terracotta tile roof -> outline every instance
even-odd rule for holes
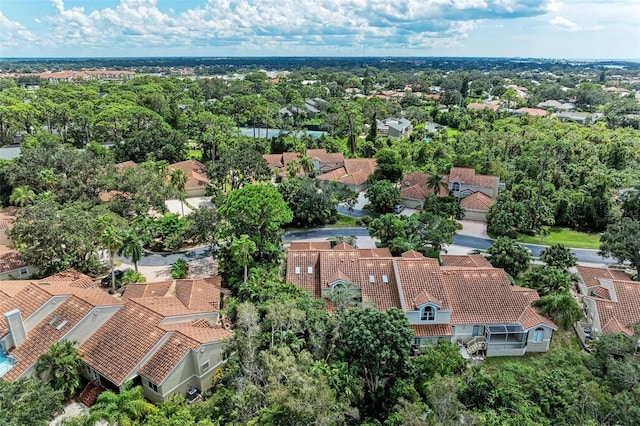
[[[167,376],[186,355],[193,349],[199,348],[200,344],[194,340],[180,333],[173,333],[140,369],[138,373],[147,378],[156,384],[162,383]]]
[[[289,250],[312,250],[331,249],[331,245],[330,241],[313,242],[301,241],[292,241],[289,246]]]
[[[490,207],[496,202],[490,197],[481,192],[475,192],[468,196],[461,199],[460,204],[461,207],[467,210],[476,210],[481,211],[488,212]]]
[[[535,108],[528,108],[524,107],[516,110],[513,112],[520,114],[527,114],[533,116],[538,116],[543,117],[549,114],[546,110]]]
[[[184,171],[187,176],[187,181],[185,185],[185,189],[194,189],[208,185],[209,181],[207,177],[207,170],[205,165],[194,159],[183,161],[169,165],[167,169],[171,170],[180,169]]]
[[[414,250],[408,250],[410,251],[403,252],[401,255],[401,257],[406,258],[424,258],[424,255],[421,253]]]
[[[129,301],[120,309],[79,348],[84,352],[83,361],[115,384],[120,385],[138,366],[142,360],[166,336],[166,331],[158,326],[163,318],[161,315],[134,301]]]
[[[342,251],[349,250],[356,250],[355,247],[352,246],[344,242],[337,244],[333,247],[333,250],[344,250]]]
[[[287,263],[286,280],[290,283],[306,289],[317,297],[321,297],[320,282],[320,272],[319,261],[321,251],[293,250],[289,249],[287,257]],[[312,267],[312,273],[308,274],[308,267]]]
[[[442,267],[442,273],[448,298],[452,305],[451,324],[486,324],[517,323],[522,318],[526,319],[530,323],[534,312],[530,312],[523,317],[523,313],[530,307],[531,299],[531,293],[517,289],[513,291],[511,285],[502,269],[488,268],[480,268],[474,269],[464,268]],[[539,316],[540,323],[544,323],[543,317]]]
[[[263,154],[262,156],[266,161],[268,165],[271,170],[278,168],[284,168],[285,164],[283,164],[282,158],[282,154]]]
[[[499,109],[499,105],[495,104],[479,103],[470,103],[467,105],[467,109],[475,110],[490,109],[494,111],[496,111]]]
[[[153,297],[166,295],[174,283],[173,279],[169,281],[165,281],[146,283],[128,284],[125,288],[123,299],[126,300],[137,298]]]
[[[327,181],[334,181],[349,185],[360,185],[365,183],[368,181],[369,175],[373,173],[377,167],[376,159],[345,159],[345,166],[330,171],[317,176],[317,179]]]
[[[617,318],[614,317],[606,323],[602,328],[603,333],[622,333],[628,336],[633,336],[634,332],[629,328],[623,325]]]
[[[612,320],[616,320],[625,327],[636,322],[640,322],[640,282],[613,280],[612,285],[617,301],[605,300],[596,297],[584,296],[595,301],[597,314],[602,328],[606,333],[605,329],[608,325],[609,328],[614,327],[615,323],[609,324]]]
[[[482,255],[444,255],[444,254],[440,256],[443,264],[443,266],[462,267],[469,267],[473,268],[478,267],[492,267],[491,263]]]
[[[342,281],[348,283],[357,283],[358,281],[353,278],[349,275],[340,270],[337,270],[333,275],[327,278],[327,284],[330,284],[338,281]]]
[[[628,275],[624,271],[612,269],[582,266],[576,266],[577,271],[581,279],[584,283],[586,287],[600,286],[599,278],[600,279],[625,281],[630,279]]]
[[[401,308],[398,287],[395,277],[393,263],[393,259],[361,258],[358,263],[357,273],[354,278],[362,292],[362,302],[375,306],[382,311],[392,307]]]
[[[0,300],[0,304],[6,300],[12,297],[16,294],[21,291],[32,282],[25,280],[7,280],[5,281],[0,281],[0,291],[1,295]]]
[[[177,298],[191,311],[206,312],[215,311],[219,311],[220,298],[221,276],[213,276],[215,277],[176,281],[175,292]]]
[[[523,312],[519,318],[517,322],[521,324],[524,329],[529,329],[533,327],[541,325],[545,325],[557,331],[557,326],[549,319],[539,314],[535,309],[530,306],[526,306]]]
[[[207,312],[207,310],[192,310],[185,306],[175,295],[167,295],[169,296],[151,297],[147,297],[135,299],[129,299],[140,304],[164,317],[175,316],[188,315],[195,312]],[[212,310],[210,307],[208,311]]]
[[[357,262],[359,258],[359,254],[357,250],[333,250],[320,252],[319,265],[318,269],[320,274],[319,281],[320,288],[327,288],[329,283],[338,271],[349,271],[349,273],[357,270]],[[304,269],[302,273],[306,272]]]
[[[492,188],[497,186],[499,178],[495,176],[481,175],[477,175],[474,169],[466,168],[451,168],[446,180],[448,184],[453,181],[458,181],[466,185]]]
[[[0,245],[0,273],[4,273],[12,271],[27,266],[26,262],[21,259],[18,251],[14,249],[7,246]]]
[[[400,193],[401,198],[405,199],[420,200],[425,200],[426,197],[433,194],[433,189],[427,186],[428,179],[430,178],[430,175],[425,173],[412,173],[403,175]],[[440,197],[445,197],[449,194],[449,190],[446,184],[443,180],[440,184],[440,188],[437,195]]]
[[[17,364],[3,376],[3,380],[15,380],[31,366],[35,363],[40,356],[45,352],[51,344],[58,341],[85,317],[91,311],[92,306],[75,296],[71,296],[34,328],[28,332],[27,340],[12,350],[10,354],[18,360]],[[68,321],[59,330],[57,329],[64,321]],[[57,318],[56,322],[50,325],[49,322]]]
[[[607,289],[603,287],[594,287],[594,288],[590,290],[589,296],[594,296],[607,300],[611,300],[611,295],[608,289]]]
[[[430,258],[410,258],[404,257],[395,260],[404,296],[404,309],[409,310],[413,310],[422,301],[421,294],[425,291],[438,301],[443,310],[447,310],[451,308],[445,289],[442,273],[438,261]]]
[[[427,303],[433,303],[437,305],[442,306],[443,302],[437,298],[431,295],[428,291],[424,290],[414,299],[414,308],[417,309],[418,307],[423,305]]]
[[[48,283],[44,282],[37,282],[33,284],[36,285],[41,289],[53,296],[73,295],[95,307],[98,306],[108,306],[121,305],[123,302],[116,297],[99,288],[86,288],[71,286],[69,283],[59,282]]]
[[[72,287],[85,288],[89,288],[94,286],[94,279],[88,276],[73,269],[68,269],[68,270],[60,272],[43,279],[37,281],[35,282],[42,283],[64,283]]]
[[[410,324],[410,327],[413,331],[415,337],[430,337],[449,336],[453,336],[452,326],[448,324]]]
[[[29,317],[47,301],[52,297],[48,292],[31,283],[13,295],[10,299],[6,300],[0,304],[0,337],[5,336],[8,332],[4,313],[17,309],[21,311],[23,320]]]
[[[392,256],[390,249],[385,247],[386,248],[364,249],[359,249],[360,257],[363,258],[369,258],[371,257],[378,258],[382,257],[387,258],[393,257]]]
[[[179,332],[199,343],[202,344],[221,341],[233,337],[233,333],[225,328],[210,325],[205,319],[200,319],[189,323],[184,323],[162,324],[160,327],[167,331],[174,331]]]
[[[329,153],[324,149],[307,149],[306,155],[313,159],[317,160],[321,163],[344,163],[345,159],[344,160],[344,156],[341,152],[333,153]]]

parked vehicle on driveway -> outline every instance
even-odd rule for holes
[[[405,206],[402,204],[397,204],[393,206],[393,212],[397,214],[401,213],[403,210],[404,212]]]

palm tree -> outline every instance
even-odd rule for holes
[[[39,172],[38,177],[39,181],[47,191],[52,191],[55,186],[58,180],[58,179],[55,173],[52,169],[44,169]]]
[[[182,217],[184,217],[184,206],[185,192],[184,194],[185,187],[188,177],[186,173],[181,169],[172,169],[170,176],[170,180],[171,184],[179,193],[179,198],[181,203]]]
[[[549,318],[562,328],[566,330],[570,329],[582,316],[582,311],[574,297],[569,294],[560,294],[557,293],[544,296],[533,302],[533,306],[539,309],[539,313]]]
[[[137,273],[138,271],[138,263],[142,256],[143,252],[143,248],[140,240],[134,231],[130,231],[125,233],[122,247],[118,251],[118,255],[125,256],[131,259],[134,264],[134,268]]]
[[[233,258],[238,264],[244,267],[244,281],[246,284],[248,277],[248,266],[253,260],[252,255],[257,251],[257,247],[254,241],[250,239],[248,235],[244,234],[240,236],[240,238],[233,241],[230,247]]]
[[[441,188],[442,178],[439,174],[435,173],[433,173],[428,176],[426,184],[427,184],[427,188],[431,188],[433,192],[433,194],[437,196],[439,193]]]
[[[47,379],[50,385],[56,390],[62,390],[67,397],[72,395],[81,387],[80,374],[80,369],[82,365],[82,361],[75,346],[76,342],[66,340],[53,343],[47,350],[38,360],[35,367],[37,376],[42,379]]]
[[[310,156],[304,155],[299,160],[301,166],[303,170],[308,176],[314,174],[315,174],[315,167],[313,161]]]
[[[111,272],[112,291],[115,292],[116,289],[115,282],[114,257],[115,253],[122,249],[124,242],[124,236],[123,232],[119,229],[109,224],[103,231],[101,235],[101,241],[104,247],[109,251]]]
[[[14,206],[24,207],[26,204],[33,203],[34,199],[35,199],[36,195],[32,190],[25,186],[23,186],[14,188],[10,196],[9,201]]]
[[[296,160],[291,160],[286,164],[286,168],[288,179],[292,179],[296,177],[300,171],[301,167],[301,165],[300,161]]]
[[[110,424],[128,425],[144,419],[144,417],[157,411],[157,407],[143,397],[143,391],[141,386],[132,387],[130,382],[123,386],[119,393],[108,391],[102,392],[98,397],[95,405],[91,407],[90,416],[91,421],[105,420]]]

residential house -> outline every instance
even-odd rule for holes
[[[580,279],[579,286],[586,318],[586,323],[579,323],[576,329],[584,344],[588,344],[589,339],[605,333],[621,333],[629,337],[634,335],[634,331],[628,327],[632,324],[640,322],[640,282],[634,281],[623,271],[610,269],[578,266],[577,270]]]
[[[500,105],[496,103],[469,103],[466,107],[467,109],[479,111],[479,110],[488,109],[492,109],[490,110],[497,111],[500,107]]]
[[[36,268],[28,264],[21,259],[19,253],[14,247],[12,240],[8,237],[8,232],[11,228],[17,211],[14,207],[0,211],[0,280],[14,280],[28,277],[36,272]]]
[[[471,256],[467,259],[449,257],[444,259],[445,266],[441,266],[436,259],[426,258],[414,251],[403,253],[402,257],[392,257],[388,249],[356,249],[343,243],[331,248],[328,242],[323,247],[317,244],[311,247],[292,243],[287,256],[287,281],[310,291],[317,297],[328,298],[336,291],[347,291],[355,301],[383,309],[394,307],[403,310],[414,333],[413,345],[417,347],[443,339],[465,346],[469,354],[482,352],[488,356],[511,356],[534,352],[544,352],[548,350],[553,331],[557,329],[551,321],[537,313],[530,304],[539,298],[536,291],[511,285],[503,270],[491,267],[481,257]]]
[[[454,167],[450,169],[450,173],[446,176],[446,181],[451,194],[457,198],[462,198],[470,195],[476,192],[481,192],[491,198],[496,198],[500,189],[504,186],[500,184],[500,177],[484,175],[477,175],[474,169]]]
[[[187,176],[187,180],[185,186],[185,191],[188,197],[193,197],[204,196],[207,188],[210,184],[209,180],[207,177],[207,170],[205,165],[193,159],[188,160],[172,164],[168,166],[169,172],[176,169],[182,169]]]
[[[559,112],[555,114],[555,118],[560,121],[565,122],[569,121],[584,125],[589,125],[602,118],[603,114],[601,113],[574,112]]]
[[[473,193],[470,195],[465,197],[460,200],[460,205],[464,210],[464,220],[468,220],[486,222],[487,220],[487,215],[490,208],[495,202],[494,198],[490,197],[479,191]]]
[[[380,136],[385,136],[394,139],[400,139],[409,136],[413,130],[413,127],[410,121],[404,118],[397,119],[395,118],[389,118],[382,120],[377,120],[376,124],[377,126],[377,134]]]
[[[0,363],[0,375],[5,380],[13,380],[34,375],[36,360],[55,342],[65,340],[78,342],[84,365],[82,374],[95,385],[117,390],[130,380],[143,386],[145,397],[153,401],[163,400],[175,393],[186,395],[190,389],[205,389],[210,386],[211,376],[222,362],[222,341],[233,334],[227,330],[217,326],[220,297],[220,277],[194,280],[179,280],[156,283],[128,285],[123,298],[119,299],[94,286],[91,278],[73,271],[68,271],[43,280],[0,282],[0,311],[4,314],[0,321],[0,343],[7,354],[6,360]]]
[[[515,110],[511,110],[512,114],[519,115],[527,115],[540,117],[544,117],[548,115],[548,111],[547,111],[543,109],[522,107]]]
[[[537,105],[539,108],[548,109],[552,109],[558,111],[569,111],[575,109],[575,105],[571,103],[567,103],[555,100],[547,100],[549,101],[542,102]]]
[[[425,173],[409,173],[404,175],[401,182],[400,195],[403,204],[409,208],[422,208],[424,202],[427,197],[435,193],[434,188],[428,187],[428,182],[430,178],[430,175]],[[443,178],[437,192],[437,196],[444,197],[449,195],[449,190]]]
[[[272,171],[283,177],[287,175],[286,165],[291,161],[300,161],[304,154],[311,159],[314,166],[314,173],[317,175],[337,169],[344,166],[345,159],[343,153],[329,153],[324,149],[308,149],[305,154],[292,152],[288,152],[280,154],[264,154],[263,157]],[[305,173],[301,170],[298,174],[301,176]]]
[[[335,182],[343,185],[353,191],[362,192],[368,187],[369,177],[377,169],[377,163],[375,159],[367,158],[361,159],[344,159],[344,166],[319,175],[315,178],[322,183],[326,184],[331,182]]]

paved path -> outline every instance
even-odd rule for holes
[[[339,236],[369,237],[368,229],[361,227],[351,227],[349,228],[320,228],[286,231],[283,236],[283,241],[288,242],[296,240],[323,239]],[[181,258],[187,261],[191,261],[210,256],[211,252],[209,247],[201,247],[178,253],[156,253],[146,252],[138,265],[145,266],[158,266],[169,265]],[[485,250],[489,248],[493,241],[492,239],[465,235],[455,235],[453,239],[453,246],[460,246],[469,250],[476,249]],[[615,259],[598,255],[598,250],[578,249],[571,249],[579,262],[609,265],[618,263]],[[521,245],[529,249],[534,257],[539,257],[541,253],[547,246],[521,243]],[[126,258],[121,260],[126,262]]]

